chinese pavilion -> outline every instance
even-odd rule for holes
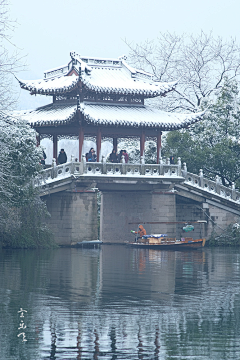
[[[53,97],[52,103],[23,113],[23,117],[38,132],[38,145],[43,137],[50,137],[53,141],[53,157],[57,160],[57,142],[59,137],[77,137],[79,141],[79,162],[81,160],[84,137],[96,137],[97,161],[99,161],[102,138],[113,138],[113,147],[117,149],[117,138],[140,138],[140,155],[144,156],[144,149],[145,139],[157,139],[157,162],[159,162],[162,131],[170,131],[186,127],[202,119],[204,112],[191,114],[173,113],[168,113],[144,104],[145,99],[153,98],[159,96],[164,96],[175,88],[178,82],[162,82],[154,81],[152,74],[133,68],[126,63],[126,57],[115,59],[106,59],[80,56],[74,52],[70,53],[71,60],[67,65],[44,72],[44,79],[38,80],[18,80],[22,89],[28,90],[32,94],[40,94]]]

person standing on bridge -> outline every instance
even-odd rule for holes
[[[96,162],[97,158],[97,156],[96,156],[94,148],[91,148],[88,154],[87,153],[87,158],[88,162]]]
[[[113,149],[111,154],[110,155],[110,162],[113,163],[118,163],[118,155],[115,149]]]
[[[174,160],[174,156],[170,156],[170,164],[174,164],[175,163]]]
[[[64,150],[65,149],[61,149],[61,150],[58,156],[58,164],[62,164],[67,162],[67,156]]]
[[[40,164],[45,166],[45,160],[47,157],[45,151],[43,150],[42,158],[41,159]]]
[[[128,163],[129,157],[129,156],[126,150],[123,150],[122,156],[123,154],[125,161],[125,163]]]

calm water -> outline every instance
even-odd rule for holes
[[[0,255],[0,360],[77,359],[182,359],[221,360],[240,359],[240,249],[208,249],[183,252],[134,249],[123,246],[105,245],[100,249],[60,249],[48,251],[17,251],[1,250]]]

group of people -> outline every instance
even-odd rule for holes
[[[110,155],[110,162],[115,163],[120,163],[122,159],[122,155],[123,157],[124,155],[125,163],[127,163],[129,159],[129,157],[126,150],[121,150],[119,154],[118,155],[115,149],[113,149]],[[89,162],[95,162],[97,161],[97,157],[94,148],[92,147],[86,155],[86,160]],[[67,162],[67,156],[63,148],[61,150],[58,156],[58,164],[62,164]]]
[[[125,163],[128,163],[129,157],[126,150],[121,150],[118,155],[116,149],[113,149],[111,153],[109,158],[110,162],[115,163],[120,163],[122,159],[122,155],[123,157],[124,155]],[[87,154],[86,152],[86,160],[89,162],[95,162],[97,161],[97,157],[94,148],[91,148]],[[65,151],[62,148],[58,156],[58,164],[62,164],[67,162],[67,156]],[[45,165],[46,154],[43,150],[43,156],[41,160],[41,164],[44,165]],[[171,156],[170,159],[170,164],[174,164],[175,163],[174,156]]]
[[[67,162],[67,156],[65,151],[63,150],[65,149],[61,149],[61,151],[59,153],[57,161],[58,164],[62,164]],[[40,164],[44,166],[45,168],[45,161],[47,157],[45,152],[43,149],[42,153],[42,157],[40,161]]]
[[[121,150],[118,155],[117,151],[114,148],[111,153],[109,158],[110,162],[115,163],[120,163],[122,159],[122,155],[123,157],[124,155],[125,163],[127,163],[129,159],[129,157],[126,150]],[[97,157],[94,148],[91,148],[87,154],[86,152],[86,160],[89,162],[95,162],[97,161]]]
[[[86,160],[89,162],[96,162],[97,158],[94,148],[91,148],[87,154],[86,152]],[[58,164],[62,164],[67,162],[67,156],[64,150],[65,149],[61,149],[61,150],[58,156]],[[76,158],[75,161],[77,160]]]
[[[122,155],[123,157],[124,155],[125,163],[128,163],[129,157],[129,155],[128,155],[126,150],[121,150],[119,154],[116,153],[118,152],[114,149],[113,149],[110,155],[110,162],[115,163],[120,163],[122,159]]]

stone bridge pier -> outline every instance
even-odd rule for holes
[[[93,240],[98,238],[98,222],[97,195],[96,191],[87,188],[87,186],[75,187],[73,182],[65,189],[61,191],[57,191],[43,197],[44,201],[46,202],[47,208],[50,214],[50,218],[46,221],[53,234],[57,244],[64,246],[70,246],[75,244],[80,241],[87,240]]]
[[[100,239],[104,242],[112,242],[123,243],[126,241],[133,241],[135,237],[130,231],[133,230],[138,230],[138,225],[142,223],[148,234],[153,233],[165,233],[172,237],[176,237],[176,204],[175,193],[171,191],[171,184],[160,185],[156,186],[149,184],[131,184],[124,183],[112,185],[97,184],[102,193],[101,200],[100,233]]]

